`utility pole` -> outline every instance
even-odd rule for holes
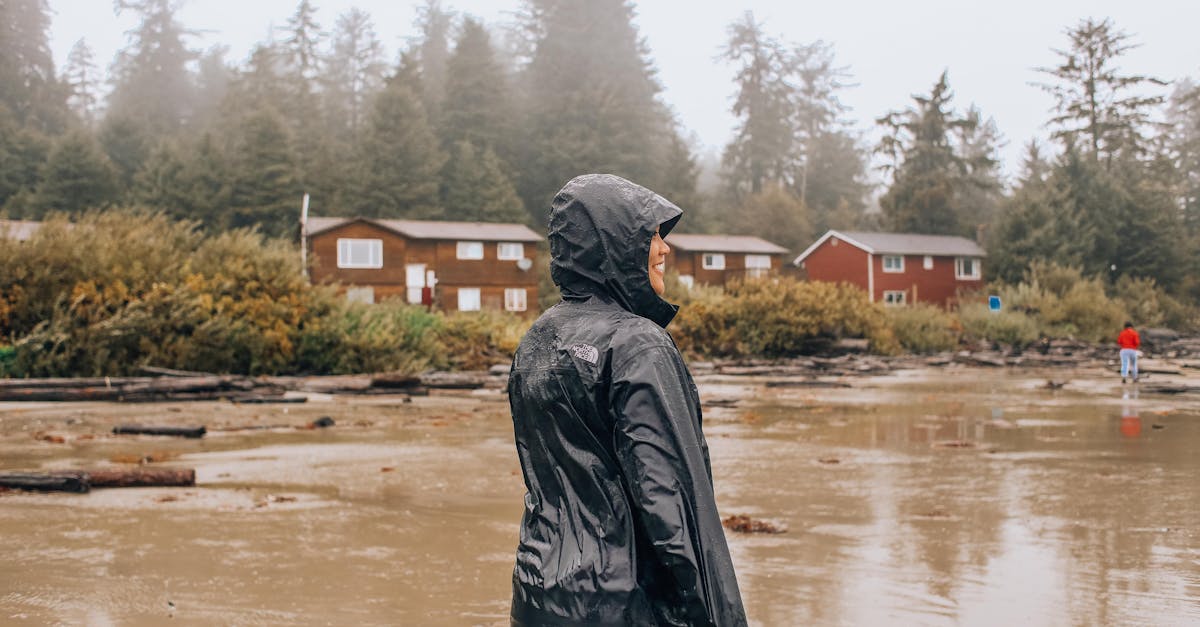
[[[302,276],[308,279],[307,258],[307,225],[309,202],[309,193],[303,194],[300,222],[301,253],[302,269]]]

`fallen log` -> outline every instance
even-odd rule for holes
[[[149,435],[158,435],[191,438],[200,438],[204,436],[207,429],[203,426],[169,426],[135,425],[131,424],[129,425],[118,425],[113,428],[113,433],[120,435],[132,434]]]
[[[765,382],[765,386],[769,388],[788,388],[792,387],[811,388],[820,387],[849,388],[853,386],[844,382],[832,381],[810,380],[773,380]]]
[[[88,473],[76,471],[60,471],[49,473],[0,473],[0,487],[4,488],[34,491],[58,491],[80,493],[87,493],[91,487]]]
[[[119,487],[179,487],[195,485],[195,470],[190,468],[135,468],[131,469],[114,468],[89,470],[85,473],[89,477],[91,487],[96,488]]]

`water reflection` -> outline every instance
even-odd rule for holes
[[[1142,428],[1142,423],[1139,415],[1137,405],[1138,391],[1135,387],[1132,391],[1127,390],[1123,391],[1122,400],[1120,426],[1120,431],[1123,436],[1130,438],[1135,438],[1140,435]]]

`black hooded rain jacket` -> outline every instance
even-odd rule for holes
[[[554,198],[549,223],[552,276],[564,300],[543,314],[524,337],[515,356],[509,387],[516,442],[527,490],[513,579],[512,623],[521,626],[746,625],[746,620],[728,549],[715,504],[708,449],[701,430],[701,412],[696,387],[665,327],[678,309],[654,293],[648,275],[649,250],[656,227],[665,237],[682,215],[680,209],[652,191],[612,175],[584,175],[571,180]]]

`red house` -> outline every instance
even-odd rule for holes
[[[809,280],[851,283],[867,291],[872,302],[881,302],[892,307],[921,302],[947,307],[954,303],[959,290],[974,290],[983,288],[982,259],[987,253],[975,242],[964,237],[899,233],[843,232],[830,230],[795,259],[794,263],[805,271]]]

